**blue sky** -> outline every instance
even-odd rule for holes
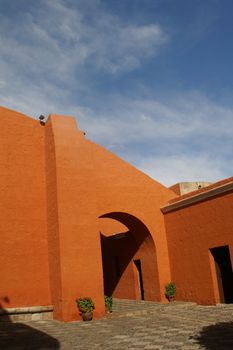
[[[36,118],[41,114],[57,113],[76,116],[79,128],[86,131],[87,137],[117,154],[162,183],[168,186],[181,181],[215,181],[232,175],[233,121],[233,4],[232,0],[41,0],[34,1],[23,0],[0,0],[0,104]]]

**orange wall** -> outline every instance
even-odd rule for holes
[[[143,279],[144,299],[148,301],[150,300],[155,301],[161,301],[161,294],[159,281],[158,270],[155,247],[154,248],[154,243],[151,237],[147,237],[137,250],[133,254],[120,282],[117,286],[115,293],[112,296],[125,299],[135,299],[140,300],[141,296],[139,290],[140,290],[137,271],[133,261],[139,259],[141,262],[142,275]],[[127,252],[132,250],[133,243],[128,247],[127,245],[122,247],[125,257],[125,261],[129,260]]]
[[[1,245],[0,264],[1,287],[0,298],[9,297],[9,303],[1,303],[3,307],[46,305],[51,304],[48,276],[47,232],[45,170],[44,128],[36,121],[16,112],[0,107],[0,118],[1,122],[0,135],[0,191],[1,195],[0,206],[1,215],[0,220]]]
[[[58,212],[57,193],[57,181],[56,158],[54,139],[53,132],[50,119],[47,123],[45,130],[45,166],[47,198],[47,217],[48,239],[48,253],[49,275],[49,279],[51,294],[51,301],[54,306],[54,317],[62,320],[62,313],[60,309],[60,301],[62,297],[61,292],[62,284],[61,277],[60,247],[59,230]]]
[[[104,314],[103,296],[104,292],[100,234],[108,217],[107,235],[111,235],[117,227],[123,232],[128,230],[140,237],[142,232],[125,220],[121,220],[122,212],[139,220],[146,228],[147,236],[137,247],[115,292],[120,296],[125,295],[127,288],[128,296],[138,298],[132,260],[141,258],[145,288],[145,299],[165,301],[164,287],[172,278],[177,286],[177,299],[196,301],[200,303],[212,304],[219,301],[214,277],[211,268],[209,249],[218,246],[229,245],[233,257],[232,219],[233,201],[233,193],[225,194],[163,215],[160,209],[171,199],[175,197],[174,193],[102,147],[86,139],[77,126],[74,118],[55,115],[51,115],[45,126],[41,126],[37,121],[15,112],[0,107],[1,126],[0,131],[0,189],[1,195],[0,208],[1,212],[0,229],[2,242],[0,259],[1,279],[1,290],[0,299],[5,298],[10,303],[1,303],[3,307],[29,306],[53,304],[55,309],[55,318],[69,321],[79,318],[75,302],[76,297],[91,296],[96,304],[95,317],[99,317]],[[152,279],[149,265],[154,258],[154,270]],[[110,217],[119,221],[119,226]]]
[[[95,314],[96,318],[104,314],[104,309],[102,267],[102,261],[100,245],[100,237],[97,222],[98,213],[96,207],[95,185],[92,156],[82,143],[83,133],[78,130],[74,118],[51,115],[45,126],[48,144],[54,143],[55,151],[54,155],[55,169],[51,170],[48,165],[48,170],[47,174],[51,174],[50,182],[53,182],[56,190],[49,190],[48,195],[48,214],[53,210],[53,216],[50,220],[49,229],[49,237],[50,246],[49,250],[51,255],[50,264],[51,271],[56,271],[56,264],[54,264],[54,258],[58,263],[60,274],[55,276],[51,275],[51,287],[55,309],[55,317],[67,321],[78,318],[78,313],[75,302],[75,298],[86,296],[92,297],[96,305]],[[56,206],[54,211],[55,202]]]
[[[156,252],[154,256],[156,270],[156,260],[158,265],[156,286],[152,286],[147,295],[149,299],[164,299],[164,286],[170,279],[170,272],[163,216],[159,208],[175,196],[173,192],[161,185],[105,149],[86,139],[77,126],[74,118],[54,115],[50,116],[44,127],[39,122],[15,112],[2,108],[0,112],[2,125],[0,132],[0,161],[1,167],[0,188],[3,199],[0,204],[1,214],[1,230],[3,246],[0,260],[2,283],[1,297],[9,297],[10,303],[4,307],[45,305],[52,303],[55,309],[55,318],[67,321],[78,319],[78,314],[75,299],[82,296],[91,296],[96,304],[95,318],[104,314],[103,287],[103,274],[100,235],[100,216],[113,212],[123,212],[136,217],[146,226],[153,240]],[[140,248],[140,256],[150,251],[146,240]],[[149,281],[148,271],[144,268],[145,281]],[[155,297],[153,290],[157,291]]]
[[[233,223],[233,194],[229,193],[180,209],[165,214],[165,221],[167,234],[171,271],[171,276],[177,286],[177,299],[195,301],[201,304],[214,304],[219,301],[217,292],[214,286],[214,279],[211,270],[209,249],[215,247],[229,245],[232,263],[233,261],[233,237],[232,233]]]
[[[170,280],[170,274],[168,256],[163,217],[159,207],[174,197],[174,193],[106,150],[85,138],[82,132],[76,128],[75,118],[51,115],[45,127],[48,145],[54,143],[55,151],[54,156],[55,170],[51,171],[47,168],[54,180],[50,180],[58,190],[48,190],[48,214],[52,203],[57,202],[57,214],[53,213],[49,227],[50,246],[49,250],[53,257],[50,261],[50,266],[55,258],[61,269],[60,279],[54,277],[51,287],[52,295],[60,294],[60,305],[56,305],[55,316],[66,320],[77,319],[77,312],[75,304],[75,298],[81,296],[91,296],[96,304],[95,317],[101,316],[104,312],[103,297],[103,275],[100,236],[100,216],[112,212],[120,212],[128,213],[137,217],[146,225],[154,240],[157,252],[159,286],[155,286],[160,292],[158,298],[164,298],[163,292],[165,284]],[[53,240],[55,234],[59,239],[58,246]],[[53,251],[53,244],[57,245]],[[56,235],[53,229],[57,230]]]
[[[103,265],[105,286],[106,294],[119,298],[128,299],[140,299],[139,284],[137,270],[134,264],[134,260],[140,259],[143,279],[144,295],[145,300],[160,300],[160,289],[158,276],[158,272],[155,248],[153,240],[151,236],[146,235],[135,228],[128,232],[121,238],[116,239],[114,237],[103,238],[102,248],[103,256]],[[116,259],[117,258],[118,262],[116,265]]]
[[[158,271],[158,283],[155,288],[159,291],[156,299],[165,301],[164,292],[165,285],[170,281],[170,271],[167,246],[166,236],[164,224],[164,219],[160,209],[168,200],[175,197],[175,193],[165,187],[137,169],[100,146],[86,140],[92,150],[95,170],[96,194],[98,210],[100,216],[113,212],[123,212],[132,215],[141,221],[147,228],[154,241]],[[146,276],[146,272],[143,274]]]

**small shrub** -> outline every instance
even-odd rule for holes
[[[105,295],[104,298],[105,303],[105,307],[107,308],[109,312],[112,312],[112,308],[113,302],[112,296],[109,296]]]
[[[176,286],[174,282],[172,282],[168,283],[165,287],[165,295],[167,298],[174,297],[176,292]]]
[[[79,310],[81,313],[92,312],[95,308],[94,303],[91,298],[87,297],[82,297],[84,298],[80,298],[76,299],[77,306]]]

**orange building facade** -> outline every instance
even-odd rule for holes
[[[176,283],[177,287],[177,299],[186,301],[190,300],[202,304],[233,303],[233,277],[232,272],[233,250],[233,177],[224,180],[199,190],[172,200],[162,210],[165,216],[166,232],[167,237],[169,254],[171,277]]]
[[[219,302],[229,302],[226,281],[229,277],[233,251],[231,228],[232,193],[231,180],[226,183],[227,190],[187,205],[188,198],[181,197],[100,146],[86,139],[83,132],[79,130],[73,117],[56,115],[50,115],[44,126],[38,121],[6,108],[0,108],[1,127],[0,132],[0,170],[1,214],[0,227],[2,246],[0,258],[1,278],[1,290],[0,299],[2,308],[14,308],[53,305],[55,319],[67,321],[79,319],[75,301],[77,297],[90,296],[95,302],[95,317],[104,316],[104,294],[112,295],[120,298],[154,300],[165,302],[164,289],[166,284],[173,279],[177,286],[177,299],[212,304]],[[226,256],[228,260],[228,270],[218,262]],[[199,191],[207,193],[208,188]]]

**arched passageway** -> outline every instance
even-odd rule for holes
[[[154,242],[149,231],[143,222],[134,216],[127,213],[119,212],[112,212],[100,216],[101,220],[108,218],[118,221],[126,226],[125,232],[111,232],[111,234],[105,235],[101,231],[101,239],[104,285],[104,293],[107,295],[113,295],[114,297],[130,299],[160,300],[160,290],[157,265],[156,252]]]

